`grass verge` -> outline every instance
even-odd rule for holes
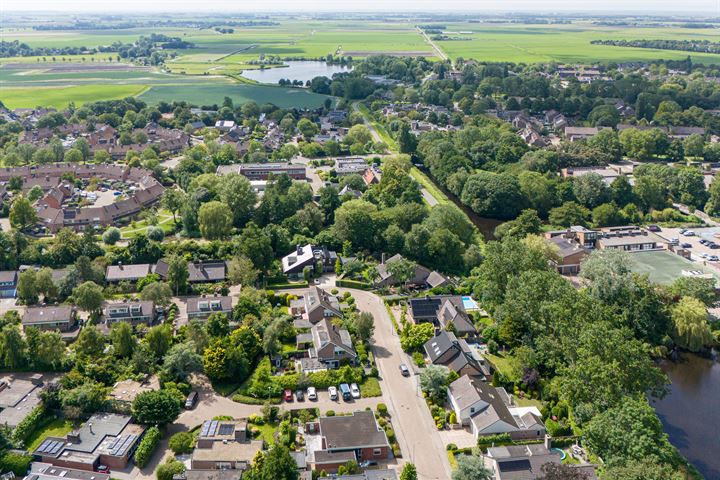
[[[362,398],[378,397],[382,396],[382,391],[378,379],[374,377],[367,377],[359,386],[361,393]]]
[[[32,433],[26,442],[26,450],[33,453],[47,437],[61,437],[73,430],[73,425],[72,421],[55,418],[44,426]]]

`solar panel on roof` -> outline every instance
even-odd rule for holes
[[[50,451],[51,454],[57,454],[60,450],[62,448],[63,442],[58,441],[57,440],[51,448]]]
[[[219,422],[217,420],[213,420],[211,423],[208,434],[211,436],[213,436],[216,434],[218,425]]]
[[[43,453],[44,453],[49,446],[52,442],[51,440],[46,440],[41,443],[42,444],[38,447],[37,451]]]
[[[513,472],[529,470],[531,469],[531,465],[529,460],[525,459],[521,459],[519,460],[513,460],[498,462],[498,467],[501,472]]]
[[[201,432],[201,436],[208,436],[208,432],[211,422],[212,421],[205,421],[203,424]]]
[[[234,432],[235,428],[234,425],[230,424],[221,424],[219,428],[219,434],[222,435],[230,435]]]

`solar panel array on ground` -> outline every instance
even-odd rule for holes
[[[109,448],[111,456],[124,456],[127,451],[134,443],[137,437],[134,433],[130,435],[127,435],[118,437],[112,442]]]
[[[36,451],[39,453],[43,453],[49,455],[56,455],[61,449],[65,442],[60,440],[46,439],[40,446]]]

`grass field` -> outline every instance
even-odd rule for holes
[[[61,437],[73,430],[73,424],[70,420],[54,419],[42,428],[32,433],[25,443],[26,443],[26,450],[32,452],[37,449],[45,438],[50,437]]]
[[[435,43],[453,59],[458,57],[471,58],[482,61],[508,61],[521,63],[548,62],[552,61],[588,63],[603,62],[622,62],[664,59],[676,60],[686,58],[689,54],[696,63],[720,63],[720,55],[695,53],[691,52],[592,45],[590,40],[619,39],[717,39],[717,31],[712,29],[600,27],[589,24],[576,23],[569,25],[538,26],[522,25],[452,24],[446,25],[449,31],[457,32],[461,31],[474,33],[451,35],[455,38],[468,38],[468,40],[455,40],[439,41]]]
[[[651,252],[640,252],[632,253],[631,256],[633,263],[631,267],[632,271],[642,274],[647,274],[652,282],[668,285],[672,283],[677,279],[681,277],[683,270],[701,270],[707,273],[713,273],[717,279],[718,275],[714,273],[712,269],[687,260],[675,254],[665,251],[653,251]]]
[[[31,108],[39,106],[65,108],[72,102],[78,105],[89,102],[104,100],[120,99],[125,97],[138,95],[148,88],[146,85],[85,85],[81,86],[39,87],[15,88],[0,88],[0,100],[9,108]]]
[[[207,84],[193,85],[172,85],[154,86],[138,97],[143,101],[152,104],[162,101],[184,100],[194,104],[203,105],[222,104],[224,97],[230,97],[235,104],[241,104],[251,100],[259,104],[270,103],[282,108],[298,107],[307,108],[314,108],[322,105],[327,96],[313,93],[303,89],[284,88],[280,87],[237,83],[220,85]]]

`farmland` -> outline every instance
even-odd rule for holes
[[[679,51],[618,47],[590,44],[591,40],[606,39],[710,39],[717,38],[717,31],[713,29],[657,28],[656,27],[640,28],[600,27],[588,24],[555,25],[549,26],[467,24],[446,24],[447,31],[464,32],[448,35],[455,40],[436,41],[437,45],[453,59],[459,57],[490,61],[506,61],[519,63],[550,62],[587,63],[644,61],[661,59],[674,60],[683,59],[690,55],[695,63],[720,63],[720,55],[694,53]]]

